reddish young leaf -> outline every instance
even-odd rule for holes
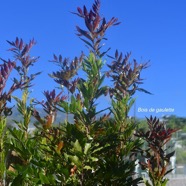
[[[19,45],[19,40],[17,36],[16,38],[15,45],[18,49]]]
[[[93,27],[90,20],[86,17],[85,18],[85,22],[86,26],[91,33],[93,31]]]
[[[118,50],[116,50],[115,55],[115,59],[118,59]]]
[[[83,12],[81,8],[79,7],[77,7],[77,11],[78,11],[80,15],[83,15]]]
[[[98,27],[100,23],[101,18],[100,17],[99,15],[96,15],[96,17],[94,21],[93,22],[93,31],[95,31]]]
[[[93,40],[89,33],[88,32],[83,30],[77,26],[76,27],[77,30],[80,34],[80,36],[84,36],[89,39],[92,40]]]
[[[58,61],[58,59],[56,55],[54,54],[53,53],[54,60],[57,61]]]
[[[62,55],[59,55],[59,62],[62,63]]]
[[[27,44],[26,44],[23,50],[22,51],[21,55],[22,57],[28,52],[29,48]]]
[[[21,38],[19,46],[19,50],[22,50],[23,46],[23,40]]]
[[[83,6],[83,12],[85,17],[88,16],[88,12],[86,6]]]

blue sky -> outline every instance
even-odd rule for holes
[[[186,0],[174,0],[170,1],[166,0],[140,0],[102,0],[101,12],[108,20],[114,16],[118,18],[123,23],[118,26],[111,28],[106,35],[108,39],[106,46],[112,48],[109,54],[113,55],[116,48],[124,53],[128,52],[132,52],[132,58],[134,58],[140,63],[150,60],[150,67],[143,72],[141,76],[146,79],[143,87],[154,94],[150,95],[142,93],[138,93],[134,96],[137,98],[136,103],[136,116],[140,117],[149,116],[150,114],[160,116],[173,114],[179,116],[186,116],[186,77],[185,79],[186,61],[186,4]],[[77,6],[82,7],[85,3],[89,9],[93,0],[57,0],[53,1],[33,0],[27,1],[19,0],[15,1],[9,0],[0,1],[1,12],[0,10],[0,21],[1,25],[0,34],[0,57],[5,58],[10,57],[10,54],[5,50],[9,47],[5,40],[13,41],[17,37],[21,37],[24,41],[28,41],[34,37],[38,44],[32,49],[32,55],[41,57],[38,62],[33,68],[33,72],[43,71],[42,75],[39,76],[35,82],[32,96],[42,100],[44,90],[51,90],[57,85],[49,78],[47,74],[51,72],[57,68],[53,64],[48,62],[52,57],[53,53],[72,58],[79,55],[82,50],[86,51],[84,44],[76,37],[75,25],[82,25],[82,20],[76,16],[70,13],[70,11],[76,11]],[[175,110],[156,113],[157,109],[163,109],[166,108],[171,108]],[[137,112],[143,107],[148,112]],[[150,113],[148,109],[155,108],[154,112]],[[133,115],[133,109],[130,114]]]

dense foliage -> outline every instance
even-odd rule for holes
[[[136,91],[149,92],[140,87],[143,80],[140,76],[142,70],[148,67],[148,63],[138,64],[135,59],[130,62],[130,53],[124,55],[116,50],[114,57],[110,56],[111,62],[107,64],[107,71],[103,73],[103,68],[106,64],[102,61],[109,50],[103,51],[102,48],[106,32],[111,26],[115,26],[119,24],[117,18],[112,18],[107,22],[105,18],[100,16],[100,1],[96,0],[89,12],[85,5],[82,9],[78,7],[75,14],[82,18],[87,29],[85,30],[77,26],[77,34],[82,41],[88,46],[89,51],[88,55],[81,53],[79,57],[76,57],[72,60],[61,55],[54,55],[51,61],[58,66],[58,70],[48,75],[59,85],[59,89],[49,90],[44,91],[45,101],[38,100],[29,98],[32,82],[40,72],[30,74],[30,69],[39,58],[30,56],[30,51],[35,44],[35,40],[31,40],[27,45],[23,40],[18,38],[14,41],[8,43],[12,46],[9,50],[14,54],[13,59],[7,61],[2,59],[0,78],[1,85],[0,90],[0,143],[1,147],[0,156],[0,177],[2,184],[7,185],[11,182],[11,185],[102,185],[106,186],[115,185],[123,185],[127,186],[138,185],[143,179],[135,173],[135,168],[138,156],[144,152],[148,155],[148,163],[140,163],[148,172],[152,181],[153,186],[157,176],[152,174],[151,169],[155,170],[153,166],[153,160],[157,160],[158,172],[165,168],[161,163],[165,161],[169,163],[170,156],[174,153],[165,155],[163,147],[174,131],[171,129],[165,129],[163,124],[158,122],[155,118],[147,119],[150,131],[146,133],[136,131],[137,129],[135,121],[128,118],[128,113],[135,100],[133,97]],[[13,99],[17,102],[17,109],[22,117],[21,120],[16,120],[12,121],[16,127],[6,129],[6,118],[12,113],[12,109],[6,105]],[[20,78],[13,78],[12,85],[9,90],[5,89],[7,81],[12,70],[16,70]],[[101,103],[104,96],[111,100],[111,104],[109,108],[99,110],[98,99]],[[161,140],[161,144],[155,140],[156,136],[149,137],[149,132],[154,135],[159,128],[162,133],[168,133],[167,137],[156,140]],[[65,122],[57,126],[55,125],[56,117],[60,112],[65,113]],[[28,132],[32,115],[37,121],[35,124],[36,130],[32,133]],[[20,89],[23,95],[19,97],[13,96],[13,91]],[[149,143],[149,149],[142,150],[143,141],[142,138]],[[46,116],[42,116],[38,109],[38,105],[42,106]],[[69,115],[73,115],[74,122],[69,122]],[[104,84],[105,81],[111,81],[110,86]],[[164,180],[164,173],[161,173],[161,179]],[[155,154],[149,153],[156,150]],[[158,134],[161,138],[163,134]]]

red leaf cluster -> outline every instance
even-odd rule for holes
[[[86,7],[85,5],[82,9],[79,6],[77,9],[77,13],[73,13],[84,19],[85,25],[87,29],[88,30],[85,30],[76,25],[77,33],[78,31],[77,35],[80,36],[82,41],[88,46],[91,51],[92,49],[94,53],[99,56],[102,57],[105,53],[100,54],[100,50],[102,46],[100,44],[103,39],[107,39],[105,38],[104,38],[106,30],[110,27],[113,26],[121,24],[120,23],[117,18],[113,17],[107,22],[106,19],[101,17],[99,12],[100,8],[100,2],[99,0],[95,0],[95,2],[92,6],[92,10],[91,8],[89,12]],[[85,39],[81,38],[84,37]]]
[[[57,64],[61,68],[60,71],[53,72],[53,73],[49,75],[53,78],[54,78],[55,81],[62,86],[66,87],[71,93],[74,93],[78,82],[79,80],[79,78],[77,78],[73,80],[69,81],[77,74],[77,72],[81,66],[84,54],[82,53],[80,57],[79,58],[75,57],[74,60],[70,61],[69,60],[68,58],[64,58],[64,60],[60,54],[58,58],[55,54],[54,57],[54,59],[50,62],[53,62]]]
[[[170,172],[172,171],[172,169],[168,170],[168,166],[170,162],[170,158],[174,155],[174,151],[169,153],[166,152],[165,144],[171,139],[173,133],[174,133],[179,130],[178,129],[174,129],[168,128],[166,127],[165,123],[161,122],[155,116],[153,119],[152,115],[150,118],[147,118],[147,121],[149,128],[146,132],[142,131],[138,131],[136,135],[136,136],[141,138],[145,141],[147,142],[147,146],[146,150],[140,149],[141,155],[148,161],[144,162],[140,162],[142,169],[147,169],[149,173],[151,180],[152,181],[157,180],[161,182],[163,182],[164,176]]]
[[[117,99],[121,99],[122,97],[127,95],[132,96],[136,91],[136,90],[145,92],[146,93],[150,94],[150,92],[138,87],[138,85],[143,84],[143,79],[140,78],[141,71],[146,68],[147,68],[148,64],[149,63],[140,64],[138,65],[136,60],[134,59],[132,64],[129,60],[131,55],[131,53],[128,53],[124,56],[124,58],[122,53],[119,54],[118,50],[116,50],[115,55],[115,57],[108,56],[113,59],[111,65],[106,65],[108,66],[110,70],[107,72],[106,73],[107,77],[111,77],[113,82],[114,82],[114,88],[110,89],[110,94],[111,98],[114,94],[115,95]]]
[[[6,41],[13,47],[8,50],[11,51],[15,54],[15,59],[20,61],[21,62],[23,67],[26,69],[22,70],[24,69],[21,70],[24,71],[31,65],[37,61],[38,57],[34,58],[36,57],[31,58],[29,54],[29,53],[31,49],[36,43],[34,39],[30,40],[28,44],[24,43],[24,41],[22,39],[16,38],[16,40],[11,42],[10,41]]]
[[[56,107],[59,102],[63,101],[68,97],[64,96],[60,96],[62,95],[62,92],[56,95],[55,89],[50,92],[48,91],[44,91],[44,96],[46,97],[46,101],[38,102],[40,101],[35,101],[35,103],[40,105],[42,106],[44,110],[47,114],[44,119],[42,119],[38,111],[35,109],[32,114],[34,114],[33,115],[45,129],[46,129],[50,128],[53,123],[54,122],[56,117],[57,111]]]

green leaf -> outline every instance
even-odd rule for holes
[[[52,174],[48,174],[50,175],[47,175],[48,180],[51,185],[57,185],[55,183],[55,179],[53,175]]]
[[[95,86],[92,84],[90,84],[88,88],[88,98],[91,99],[93,98],[93,94],[95,89]]]
[[[81,112],[82,111],[82,107],[81,100],[77,100],[76,103],[76,112]]]
[[[69,177],[69,170],[66,168],[64,168],[60,171],[67,177]]]
[[[146,186],[151,186],[151,185],[148,180],[145,180],[144,178],[144,182]]]
[[[86,155],[91,146],[91,143],[86,143],[85,146],[84,151],[85,156]]]
[[[69,155],[65,153],[64,152],[64,157],[66,161],[68,161]]]
[[[67,112],[68,114],[69,110],[69,106],[68,102],[62,101],[59,103],[59,106],[63,108],[65,112]]]
[[[166,179],[162,182],[164,183],[161,183],[161,186],[166,186],[168,181],[168,179]]]
[[[90,158],[93,162],[97,162],[99,159],[95,157],[90,157]]]
[[[44,175],[41,171],[39,174],[40,179],[42,184],[50,184],[50,183],[46,175]]]
[[[16,176],[11,185],[14,186],[23,185],[23,180],[24,180],[23,176],[19,174],[17,177]]]
[[[91,168],[91,167],[86,165],[85,167],[84,165],[84,169],[89,170],[93,170],[93,168]]]
[[[89,102],[88,98],[85,97],[84,100],[84,104],[85,108],[87,108],[88,110],[89,106]]]
[[[128,105],[128,112],[130,110],[134,103],[135,103],[136,99],[131,99]]]
[[[79,167],[83,166],[82,165],[81,160],[80,162],[79,158],[75,155],[76,156],[68,155],[68,157],[72,162],[73,163]]]
[[[74,96],[72,95],[71,96],[70,110],[71,114],[72,113],[76,112],[76,101]]]
[[[10,129],[9,127],[9,131],[14,138],[19,141],[22,141],[23,137],[23,135],[22,131],[20,131],[14,128],[15,129]]]
[[[82,148],[78,140],[76,140],[74,144],[74,150],[78,152],[81,152],[82,154]]]
[[[102,67],[103,63],[101,59],[99,59],[95,62],[97,63],[97,67],[100,69]]]

